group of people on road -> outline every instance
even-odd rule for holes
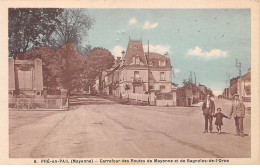
[[[207,97],[205,101],[204,101],[202,105],[202,109],[205,121],[205,129],[204,133],[208,133],[208,129],[209,130],[211,134],[213,129],[212,123],[213,121],[213,118],[216,118],[215,123],[218,134],[221,134],[221,127],[223,124],[223,118],[228,118],[230,119],[232,115],[234,117],[236,130],[236,135],[239,136],[243,137],[244,135],[243,120],[245,116],[245,108],[244,104],[240,99],[239,101],[239,96],[240,95],[236,94],[234,96],[233,94],[234,100],[231,106],[230,112],[228,116],[224,115],[221,111],[221,108],[217,108],[217,113],[215,113],[215,104],[213,100],[211,100],[211,96],[209,95],[207,95]]]

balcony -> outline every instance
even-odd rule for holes
[[[141,85],[143,82],[142,78],[132,78],[132,84],[135,85]]]

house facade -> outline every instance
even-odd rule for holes
[[[104,85],[104,90],[107,94],[112,95],[118,96],[127,94],[131,93],[146,94],[153,92],[168,93],[173,93],[171,78],[172,68],[170,61],[169,54],[167,53],[163,55],[157,53],[151,52],[144,52],[142,41],[136,41],[130,40],[126,52],[122,50],[122,54],[121,61],[105,76]]]
[[[249,69],[247,73],[244,75],[240,77],[232,78],[230,81],[230,93],[232,97],[235,94],[239,94],[240,98],[246,99],[248,99],[243,101],[249,101],[251,98],[251,69]],[[225,90],[224,91],[225,93]]]

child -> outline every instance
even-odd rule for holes
[[[218,134],[221,134],[221,127],[223,124],[222,119],[224,118],[222,117],[229,118],[227,116],[222,113],[221,112],[221,108],[217,108],[217,113],[212,117],[216,117],[216,119],[215,124],[218,131]]]

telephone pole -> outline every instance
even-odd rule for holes
[[[241,77],[241,65],[242,67],[241,63],[237,58],[235,64],[236,62],[236,68],[238,69],[239,73],[239,77]]]
[[[148,94],[150,94],[150,81],[149,83],[150,75],[150,70],[149,63],[150,65],[149,60],[149,39],[148,42],[148,52],[147,57],[148,71],[148,79],[147,83],[148,87]]]
[[[241,67],[242,67],[241,63],[238,59],[234,60],[237,62],[235,62],[236,68],[237,68],[239,72],[238,83],[238,90],[239,98],[241,99],[242,92],[241,81]]]
[[[230,78],[230,74],[228,73],[226,73],[227,78],[228,77],[227,81],[228,79],[228,98],[232,97],[230,95],[231,93],[230,88],[231,90]]]

